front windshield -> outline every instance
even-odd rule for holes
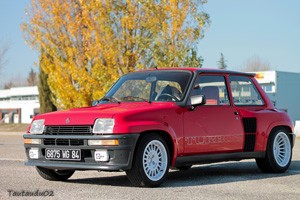
[[[188,71],[162,70],[156,71],[148,71],[131,73],[121,77],[115,85],[111,89],[101,101],[102,102],[138,102],[145,101],[149,102],[158,101],[172,101],[177,102],[182,101],[186,91],[187,87],[192,75],[192,73]]]

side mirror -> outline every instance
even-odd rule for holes
[[[191,96],[191,105],[193,106],[204,105],[206,103],[206,99],[204,95],[194,95],[196,96]]]
[[[199,89],[200,88],[200,84],[196,84],[193,89]]]

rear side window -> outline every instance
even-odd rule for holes
[[[257,89],[250,78],[249,77],[239,76],[230,76],[229,78],[230,84],[233,100],[235,105],[239,106],[257,106],[264,105],[263,98],[262,100],[261,96],[257,90]]]
[[[207,75],[200,75],[198,79],[196,81],[194,89],[192,91],[191,96],[200,95],[204,95],[206,98],[206,104],[204,105],[230,105],[227,89],[225,81],[225,77],[221,76]]]

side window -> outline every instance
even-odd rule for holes
[[[191,96],[200,95],[204,95],[206,98],[206,104],[204,105],[230,105],[227,89],[225,82],[225,77],[221,76],[200,75],[196,81],[194,88],[192,91]]]
[[[246,105],[253,106],[264,105],[264,103],[260,95],[255,86],[249,77],[239,76],[230,76],[229,78],[232,94],[233,100],[235,105],[242,105],[240,106]]]

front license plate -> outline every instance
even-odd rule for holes
[[[67,149],[45,149],[45,157],[46,159],[57,160],[81,160],[81,151],[77,149],[71,149],[73,150]]]

